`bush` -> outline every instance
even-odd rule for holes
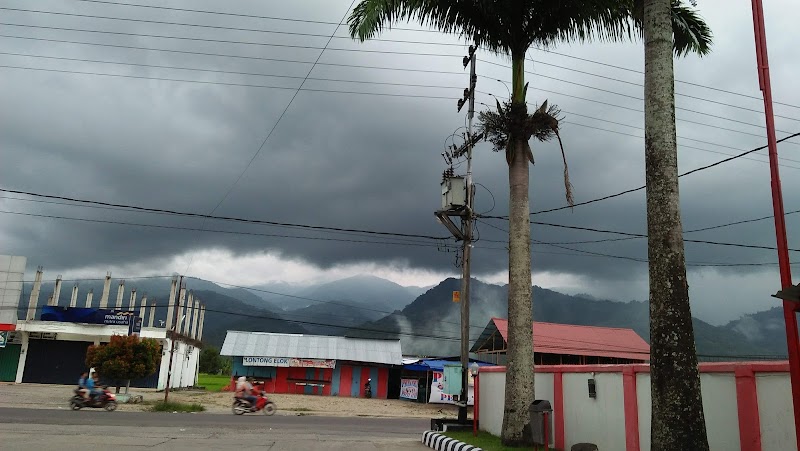
[[[102,378],[108,381],[115,381],[118,388],[120,381],[128,381],[149,376],[157,371],[161,360],[161,347],[157,340],[148,338],[141,339],[137,336],[116,336],[111,336],[109,344],[92,346],[88,348],[85,361],[87,366],[94,367]]]

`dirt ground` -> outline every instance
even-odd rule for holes
[[[336,397],[316,395],[271,394],[267,395],[278,406],[278,415],[311,415],[424,418],[457,418],[457,407],[452,405],[418,403],[409,401]],[[69,399],[72,395],[72,386],[32,384],[20,384],[0,383],[0,407],[15,407],[53,409],[68,409]],[[206,413],[229,413],[233,394],[226,392],[207,392],[200,390],[179,390],[170,392],[168,400],[177,402],[202,404],[206,409]],[[164,393],[149,389],[131,389],[130,393],[142,395],[146,403],[163,400]],[[140,411],[149,409],[147,405],[137,404],[120,404],[119,411]]]

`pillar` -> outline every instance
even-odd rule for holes
[[[176,294],[178,280],[176,276],[173,276],[171,286],[168,304],[167,316],[166,321],[166,329],[169,330],[172,328],[174,317]]]
[[[136,293],[137,291],[134,287],[131,291],[129,302],[129,311],[135,311],[136,301]]]
[[[119,284],[118,289],[117,297],[115,306],[116,310],[121,310],[122,308],[124,293],[124,285],[125,281],[121,280]]]
[[[141,300],[140,310],[139,315],[142,319],[142,323],[144,326],[144,320],[146,313],[147,301],[147,297],[148,296],[144,295]],[[134,308],[135,310],[135,306],[134,304]]]
[[[199,300],[195,298],[193,305],[193,320],[189,335],[192,339],[196,338],[196,334],[199,320],[200,313],[199,306]]]
[[[40,265],[37,270],[34,283],[32,289],[29,300],[29,305],[26,320],[30,321],[35,319],[38,305],[39,294],[40,292],[42,280],[43,269]]]
[[[198,333],[196,339],[201,341],[202,339],[203,328],[204,324],[205,310],[206,308],[204,304],[201,308],[200,322],[199,324]]]
[[[87,308],[91,308],[92,307],[93,295],[93,289],[90,289],[88,293],[87,294],[85,307]]]
[[[52,298],[51,303],[50,305],[55,306],[59,305],[61,287],[62,283],[62,276],[58,274],[56,281],[55,280],[54,290]]]
[[[77,306],[78,290],[79,292],[78,283],[73,286],[69,307],[74,308]]]
[[[29,345],[29,332],[23,330],[22,335],[21,351],[19,357],[17,370],[15,378],[15,383],[22,383],[23,377]]]
[[[156,304],[155,300],[150,303],[150,315],[148,325],[148,327],[154,327],[154,322],[156,310]],[[143,301],[143,306],[144,306],[146,298],[144,298]]]
[[[182,319],[185,316],[186,306],[185,298],[186,294],[186,289],[185,285],[180,287],[178,299],[178,303],[177,307],[178,311],[176,317],[177,323],[174,325],[176,333],[180,333],[181,328],[186,319]]]
[[[185,312],[186,318],[181,325],[181,335],[189,336],[192,320],[193,322],[193,308],[194,298],[193,291],[189,291],[186,306]]]
[[[108,299],[110,291],[111,278],[111,274],[112,273],[108,272],[105,278],[104,286],[99,305],[99,309],[106,309],[108,306]]]

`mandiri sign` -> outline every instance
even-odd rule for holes
[[[281,357],[243,357],[243,366],[259,366],[282,367],[295,367],[318,368],[324,368],[333,369],[335,366],[335,360],[317,359],[283,358]]]
[[[105,309],[50,306],[43,306],[40,319],[43,321],[51,321],[94,324],[109,325],[119,325],[128,326],[135,315],[135,312]]]

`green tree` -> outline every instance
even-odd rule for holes
[[[159,366],[161,359],[161,347],[157,340],[148,338],[141,339],[137,336],[124,336],[117,335],[111,336],[109,344],[89,346],[85,359],[87,366],[95,368],[102,378],[115,382],[118,393],[120,385],[119,381],[125,381],[129,384],[131,379],[136,379],[146,377],[155,373]]]
[[[534,399],[534,390],[531,325],[532,319],[529,203],[529,162],[533,164],[533,155],[528,143],[531,136],[535,136],[531,122],[540,123],[544,116],[528,115],[524,65],[526,53],[532,45],[550,47],[562,42],[629,39],[634,30],[641,30],[641,0],[588,0],[576,1],[530,0],[361,0],[348,19],[351,36],[364,41],[381,32],[384,26],[410,19],[438,29],[446,33],[453,33],[490,51],[511,57],[512,66],[512,90],[510,104],[482,119],[507,118],[493,126],[484,120],[484,125],[494,130],[495,148],[503,147],[509,168],[509,240],[508,359],[502,441],[506,445],[516,446],[528,444],[530,439],[527,408]],[[691,26],[703,24],[685,16],[692,11],[682,6],[680,0],[672,0],[671,18],[676,52],[702,51],[710,42],[705,35]],[[555,125],[548,134],[556,134],[557,119]],[[545,108],[539,108],[544,113],[550,112]]]
[[[203,373],[212,374],[220,374],[224,364],[224,359],[219,355],[219,351],[215,348],[211,347],[206,347],[201,350],[199,361],[199,371]]]

